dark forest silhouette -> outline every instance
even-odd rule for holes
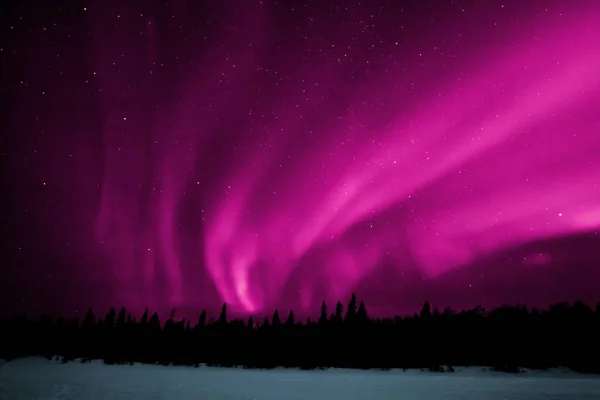
[[[388,319],[371,319],[363,302],[358,303],[354,294],[345,308],[339,301],[331,311],[323,302],[318,320],[299,323],[291,310],[284,321],[277,310],[270,319],[255,322],[251,316],[247,321],[227,319],[227,307],[224,303],[219,319],[208,324],[206,311],[202,311],[198,321],[177,320],[174,311],[162,326],[157,313],[151,314],[147,309],[138,321],[123,308],[119,311],[112,309],[99,320],[90,309],[83,321],[58,319],[45,315],[35,321],[19,318],[0,320],[0,357],[10,359],[27,356],[61,357],[63,361],[101,359],[107,364],[140,362],[153,364],[243,366],[252,368],[295,367],[306,369],[331,367],[372,368],[425,368],[435,371],[452,371],[452,366],[485,366],[509,372],[518,372],[520,368],[569,367],[577,371],[600,372],[600,303],[594,310],[581,302],[556,304],[545,310],[529,309],[524,306],[506,306],[487,312],[481,307],[459,312],[447,309],[440,313],[426,302],[418,315]]]

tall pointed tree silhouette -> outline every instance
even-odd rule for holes
[[[269,318],[265,317],[260,327],[260,329],[264,331],[264,330],[268,330],[270,328],[270,324],[268,319]]]
[[[156,332],[160,331],[161,327],[160,320],[158,315],[155,311],[149,321],[149,327],[151,331]]]
[[[281,321],[279,315],[278,310],[275,310],[272,319],[271,326],[274,328],[279,328],[281,325]]]
[[[113,308],[111,308],[107,314],[104,320],[104,324],[107,328],[111,329],[114,327],[114,323],[116,316],[116,310]]]
[[[126,319],[126,310],[123,306],[120,311],[117,318],[116,323],[116,328],[118,329],[122,329],[125,327]]]
[[[365,305],[363,301],[361,301],[357,312],[357,320],[359,323],[364,324],[368,322],[368,316],[367,311]]]
[[[292,310],[290,310],[288,317],[285,323],[285,325],[287,328],[291,328],[295,326],[295,318],[294,314]]]
[[[341,324],[343,321],[343,306],[341,302],[339,300],[336,305],[335,316],[335,320],[337,324]]]
[[[222,325],[226,325],[227,323],[227,307],[226,303],[224,303],[220,314],[219,323]]]
[[[350,323],[354,323],[356,319],[357,313],[357,301],[356,297],[354,293],[352,293],[351,298],[348,305],[348,309],[345,318],[345,322]]]
[[[197,330],[203,329],[206,324],[206,309],[203,309],[202,313],[201,314],[195,327],[196,331]]]
[[[422,309],[420,313],[420,317],[424,319],[428,319],[432,316],[430,303],[427,300],[424,304]]]
[[[325,302],[326,301],[323,301],[320,311],[319,325],[323,326],[327,325],[328,321],[327,306]]]
[[[143,314],[140,322],[142,326],[148,325],[147,324],[148,322],[149,312],[148,308],[146,308]]]
[[[82,329],[90,330],[95,324],[95,317],[91,308],[90,308],[87,313],[82,323]]]

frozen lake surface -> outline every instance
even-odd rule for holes
[[[459,369],[453,373],[434,373],[415,370],[367,371],[333,369],[322,371],[305,371],[289,369],[264,370],[206,367],[169,367],[146,365],[128,365],[108,366],[99,361],[83,364],[73,362],[65,364],[38,358],[28,358],[8,362],[0,361],[0,400],[43,399],[47,400],[64,399],[89,400],[116,399],[189,400],[194,399],[229,400],[344,399],[369,399],[430,400],[443,399],[480,400],[523,399],[534,400],[570,399],[600,399],[600,376],[579,374],[561,370],[542,372],[531,371],[518,375],[487,371],[475,367]]]

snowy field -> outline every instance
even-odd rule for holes
[[[36,358],[29,358],[8,362],[0,361],[0,400],[40,399],[51,400],[60,399],[95,400],[106,399],[191,400],[195,399],[218,400],[234,400],[341,399],[391,399],[406,400],[465,399],[489,400],[512,399],[544,400],[559,399],[600,399],[600,377],[573,373],[566,371],[532,372],[516,375],[485,371],[480,368],[457,369],[456,373],[436,373],[416,371],[370,371],[342,370],[308,371],[277,369],[269,371],[204,367],[196,368],[141,365],[127,366],[108,366],[100,362],[63,364]]]

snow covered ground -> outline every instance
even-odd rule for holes
[[[63,399],[91,400],[114,399],[191,400],[195,399],[218,400],[234,400],[341,399],[396,399],[400,400],[473,399],[499,400],[504,399],[567,399],[571,400],[588,399],[600,399],[600,377],[573,373],[568,371],[532,372],[516,375],[485,371],[480,368],[457,369],[456,373],[435,373],[416,371],[368,371],[346,370],[306,371],[278,369],[269,371],[204,367],[199,368],[140,365],[108,366],[100,362],[63,364],[36,358],[30,358],[7,362],[0,361],[0,400],[40,399],[50,400]]]

